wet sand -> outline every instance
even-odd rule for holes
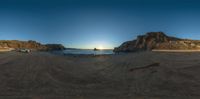
[[[0,99],[200,99],[200,53],[171,53],[145,52],[124,54],[112,55],[105,55],[95,56],[89,55],[65,56],[61,56],[43,52],[24,53],[12,52],[7,52],[5,53],[0,53]]]

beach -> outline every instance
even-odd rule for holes
[[[123,54],[103,55],[58,55],[45,52],[33,52],[29,53],[11,52],[0,53],[0,99],[200,99],[200,66],[199,68],[200,61],[200,53],[195,52],[189,53],[178,53],[144,52]]]
[[[177,53],[184,52],[182,53],[190,52],[188,53],[195,52],[200,52],[200,50],[195,49],[193,50],[169,50],[165,49],[167,50],[164,50],[160,49],[162,50],[156,49],[151,50],[154,52],[172,52],[170,53],[175,52],[175,53],[179,52]]]

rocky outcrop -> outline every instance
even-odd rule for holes
[[[9,48],[18,49],[25,48],[29,49],[42,51],[53,50],[61,50],[65,48],[65,47],[60,44],[49,44],[45,45],[35,41],[31,40],[27,41],[11,40],[0,40],[0,48]]]
[[[130,41],[128,41],[124,43],[118,47],[117,47],[112,51],[117,52],[128,52],[141,51],[157,49],[162,50],[160,49],[167,50],[191,50],[200,49],[200,42],[199,40],[195,40],[183,39],[178,38],[165,35],[163,32],[150,32],[143,35],[141,35],[137,37],[137,39]]]
[[[61,44],[48,44],[44,45],[49,49],[47,50],[65,50],[66,48]]]

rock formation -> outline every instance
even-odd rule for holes
[[[42,51],[53,50],[62,50],[66,48],[62,45],[60,44],[47,44],[45,45],[35,41],[29,40],[30,41],[26,41],[10,40],[0,40],[0,48],[11,48],[18,49],[25,48],[29,49]]]
[[[61,44],[48,44],[44,45],[49,49],[47,50],[65,50],[66,48]]]
[[[141,35],[137,37],[137,39],[130,41],[128,41],[124,43],[118,47],[117,47],[112,51],[117,52],[128,52],[141,51],[157,49],[158,50],[193,50],[200,49],[200,42],[199,40],[195,40],[183,39],[178,38],[165,35],[163,32],[150,32],[143,35]]]

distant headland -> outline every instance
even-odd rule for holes
[[[13,50],[18,49],[22,49],[22,48],[34,50],[39,51],[45,51],[58,50],[62,50],[67,49],[61,44],[42,44],[36,41],[31,40],[27,41],[11,40],[0,40],[0,50],[5,51]]]

